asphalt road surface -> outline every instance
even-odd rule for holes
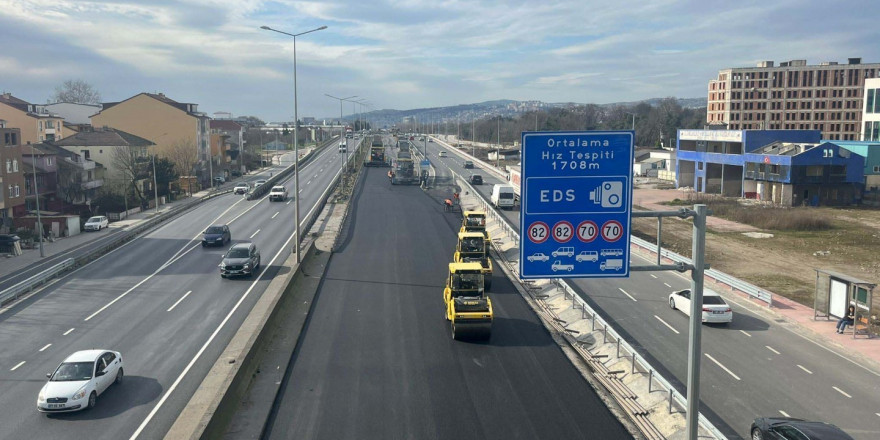
[[[704,325],[702,342],[701,411],[731,438],[748,437],[751,421],[757,416],[788,416],[833,423],[857,439],[880,439],[880,373],[832,348],[817,344],[795,326],[787,325],[753,305],[729,301],[734,313],[733,323],[727,326]],[[680,311],[670,309],[667,298],[672,291],[690,287],[689,273],[683,276],[673,272],[632,272],[629,279],[591,279],[572,280],[582,297],[604,316],[684,394],[687,372],[688,317]],[[503,182],[485,169],[463,169],[463,159],[454,148],[445,148],[436,143],[428,143],[428,154],[442,179],[451,169],[460,175],[481,174],[486,184],[475,188],[488,200],[493,184]],[[514,226],[519,227],[519,211],[500,211]],[[632,265],[656,264],[634,255]],[[448,158],[438,158],[438,151],[447,151]]]
[[[267,198],[249,201],[239,195],[229,194],[212,199],[58,281],[0,315],[0,337],[4,343],[0,352],[0,397],[0,437],[13,439],[26,438],[126,438],[161,439],[266,286],[279,269],[276,264],[290,253],[295,222],[293,198],[286,202],[269,202]],[[94,410],[46,416],[36,411],[36,397],[48,374],[71,352],[93,348],[107,348],[121,352],[126,366],[124,383],[112,386],[100,397]],[[263,273],[250,279],[220,279],[218,264],[229,245],[216,248],[201,248],[201,232],[210,224],[229,223],[234,242],[253,241],[261,253]],[[300,173],[300,216],[304,219],[341,167],[336,145],[321,151]],[[293,176],[285,184],[293,195]],[[291,156],[281,164],[288,167]]]
[[[632,438],[550,337],[527,304],[503,275],[495,275],[491,295],[496,315],[489,343],[453,341],[449,323],[443,317],[442,289],[455,244],[461,214],[443,212],[442,205],[415,186],[390,185],[386,168],[369,168],[354,200],[352,230],[339,253],[333,254],[304,331],[284,379],[267,432],[266,438],[353,439],[492,439],[581,438],[608,439]]]

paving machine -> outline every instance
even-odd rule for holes
[[[489,257],[489,250],[490,242],[482,232],[458,232],[458,242],[454,256],[453,262],[475,262],[480,264],[484,277],[484,286],[486,292],[491,289],[493,269],[491,260]]]
[[[370,155],[367,161],[365,161],[364,166],[378,166],[380,167],[389,166],[385,156],[385,147],[381,137],[379,136],[374,136],[370,148],[369,155]]]
[[[458,340],[470,338],[479,339],[489,339],[491,335],[491,327],[493,319],[493,311],[491,301],[484,289],[483,269],[480,263],[470,262],[454,262],[449,264],[449,271],[444,292],[444,300],[446,307],[446,319],[451,322],[452,338]]]
[[[414,168],[414,163],[411,157],[409,157],[410,153],[402,151],[398,153],[398,157],[395,164],[395,171],[392,177],[392,184],[395,185],[399,184],[406,185],[419,185],[419,176],[416,175]],[[402,158],[401,154],[406,154]]]

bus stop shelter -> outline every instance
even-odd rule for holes
[[[873,290],[877,285],[836,271],[821,269],[816,269],[816,288],[814,298],[814,320],[823,319],[829,320],[842,318],[846,313],[849,305],[855,306],[855,316],[853,326],[853,337],[864,335],[870,338],[876,336],[880,330],[880,321],[877,316],[880,307],[873,296]]]

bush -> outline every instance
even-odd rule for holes
[[[832,220],[828,216],[808,207],[798,207],[792,208],[760,205],[756,206],[743,206],[736,199],[724,198],[719,196],[699,193],[691,193],[688,197],[688,204],[706,204],[714,216],[749,225],[762,229],[781,231],[807,231],[828,230],[833,228]]]

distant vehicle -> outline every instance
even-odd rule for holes
[[[46,375],[50,380],[43,386],[38,395],[37,410],[44,413],[63,412],[70,412],[93,408],[96,404],[97,397],[102,394],[113,384],[121,383],[124,375],[123,360],[119,352],[107,350],[86,350],[76,352],[67,357],[52,373]]]
[[[447,155],[446,151],[441,151],[438,153],[438,157],[447,157]]]
[[[564,264],[560,262],[562,261],[557,260],[552,264],[551,269],[553,272],[562,271],[566,271],[571,272],[574,268],[575,267],[571,264]]]
[[[250,185],[245,182],[243,182],[236,185],[233,190],[234,194],[244,194],[248,193],[250,189]]]
[[[222,246],[231,241],[231,233],[228,225],[214,225],[210,226],[203,232],[202,247],[213,246]]]
[[[273,201],[285,201],[288,197],[288,192],[286,188],[281,185],[277,185],[270,190],[269,197],[270,202]]]
[[[828,423],[809,421],[787,417],[764,417],[754,419],[750,431],[752,440],[773,440],[777,439],[784,440],[854,440],[851,436],[836,426]]]
[[[240,170],[236,169],[233,169],[230,171],[230,175],[234,177],[238,177],[242,176],[242,172]]]
[[[98,231],[109,226],[109,221],[107,217],[103,216],[93,216],[86,221],[83,228],[86,231]]]
[[[604,271],[609,270],[613,270],[618,271],[623,269],[623,259],[608,259],[600,263],[600,270]]]
[[[471,169],[475,167],[474,166],[473,162],[469,160],[465,160],[464,162],[463,160],[463,167],[467,169]]]
[[[586,262],[584,261],[594,262],[598,261],[599,256],[596,251],[581,251],[575,258],[577,262]]]
[[[600,253],[601,256],[622,256],[624,252],[623,251],[622,249],[602,249]]]
[[[265,179],[259,179],[255,181],[254,185],[254,189],[266,183],[268,181]]]
[[[497,208],[502,209],[512,209],[514,205],[515,195],[513,186],[509,184],[494,184],[490,199],[491,203]]]
[[[553,257],[558,257],[562,256],[573,257],[574,255],[574,248],[572,247],[561,247],[551,253]]]
[[[708,290],[704,290],[703,299],[701,322],[706,323],[728,323],[732,322],[733,315],[730,306],[715,292]],[[669,304],[670,308],[682,311],[685,315],[690,316],[691,300],[691,289],[685,289],[673,292],[669,296]]]
[[[215,185],[219,185],[225,183],[226,181],[225,177],[219,176],[213,178]]]
[[[483,184],[483,180],[481,176],[482,175],[474,174],[469,177],[469,182],[473,185],[481,185]]]
[[[221,277],[225,278],[238,275],[243,276],[252,276],[258,269],[260,265],[260,255],[253,243],[238,243],[232,246],[226,254],[219,266],[220,268]]]
[[[545,262],[549,261],[550,257],[542,253],[536,253],[527,257],[528,262],[533,262],[538,261]]]
[[[419,141],[420,140],[421,141],[425,141],[425,137],[420,137]]]

